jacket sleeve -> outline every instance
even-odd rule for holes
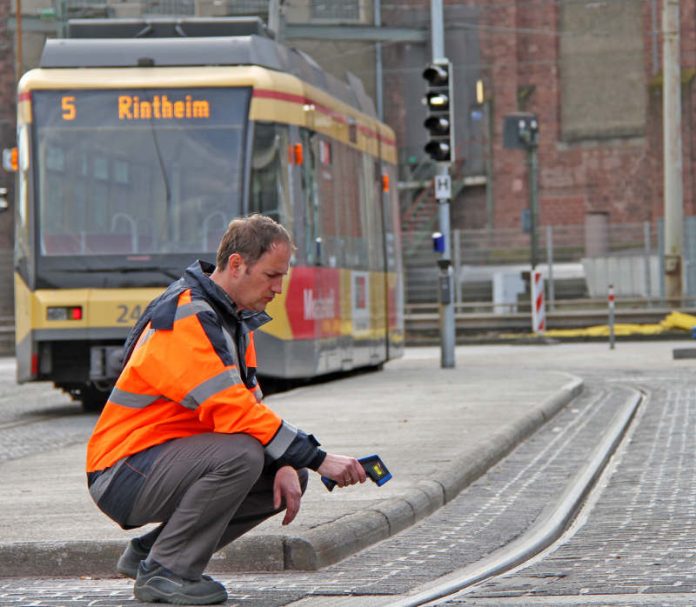
[[[297,469],[306,467],[316,471],[326,458],[326,452],[319,448],[320,444],[313,434],[308,434],[284,421],[278,433],[291,428],[294,432],[294,436],[287,434],[288,438],[292,437],[287,446],[278,444],[277,449],[269,445],[266,449],[266,456],[268,461],[278,468],[284,465],[289,465]],[[280,453],[284,446],[284,451]]]

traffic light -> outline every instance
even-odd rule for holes
[[[451,162],[453,158],[454,143],[452,81],[449,61],[445,59],[433,62],[427,66],[423,72],[423,78],[427,81],[425,102],[427,109],[427,116],[423,124],[428,132],[428,140],[423,148],[433,160],[440,162]]]
[[[503,144],[506,149],[530,149],[538,146],[539,124],[536,115],[529,113],[518,112],[504,117],[503,132]]]

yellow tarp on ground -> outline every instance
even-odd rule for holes
[[[614,324],[614,334],[618,336],[641,335],[657,335],[664,332],[677,329],[678,330],[691,331],[693,327],[696,327],[696,316],[691,315],[679,312],[673,312],[668,315],[658,324]],[[609,337],[609,329],[608,325],[599,325],[580,329],[557,329],[544,331],[544,335],[548,337]]]
[[[696,316],[691,315],[679,312],[672,312],[660,323],[668,329],[679,329],[689,331],[696,326]]]

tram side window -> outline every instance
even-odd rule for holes
[[[389,190],[384,197],[384,212],[387,264],[387,269],[392,272],[399,271],[400,265],[400,255],[397,254],[401,249],[400,236],[400,231],[394,228],[399,225],[399,209],[398,192],[394,186],[397,182],[397,175],[396,168],[392,165],[387,165],[385,169],[388,179],[390,185]]]
[[[343,245],[344,261],[346,267],[354,269],[367,269],[367,244],[364,237],[364,227],[362,223],[360,210],[361,204],[360,190],[361,186],[361,160],[359,152],[344,144],[336,144],[336,158],[340,163],[341,184],[339,202],[340,232]]]
[[[330,153],[326,154],[328,141],[318,135],[314,140],[314,155],[320,205],[319,204],[320,231],[322,242],[322,263],[332,267],[340,266],[343,262],[343,254],[340,237],[338,208],[340,204],[338,198],[340,187],[340,173],[333,165]]]
[[[250,211],[267,215],[280,222],[292,233],[292,203],[290,191],[288,154],[289,150],[289,131],[288,126],[270,123],[256,122],[254,126],[253,147],[251,171],[251,189]]]
[[[301,135],[304,152],[302,178],[305,230],[305,242],[300,244],[304,252],[304,261],[332,267],[345,267],[353,269],[367,269],[369,262],[365,223],[367,216],[363,211],[363,162],[361,153],[347,145],[314,132],[302,130]],[[320,259],[317,258],[316,238],[321,238]]]
[[[367,154],[362,154],[362,174],[363,179],[362,188],[362,205],[363,223],[366,227],[366,235],[368,246],[368,267],[373,270],[383,270],[382,218],[381,207],[382,200],[381,195],[381,177],[378,166],[373,157]]]
[[[374,194],[374,201],[372,217],[369,225],[374,226],[374,231],[370,235],[372,244],[370,248],[372,267],[384,270],[384,246],[383,242],[384,234],[384,219],[382,173],[380,163],[373,160],[374,171],[372,183]]]
[[[317,135],[303,128],[300,133],[304,154],[301,177],[303,196],[305,230],[304,254],[305,264],[320,264],[322,260],[318,256],[317,238],[320,238],[319,201],[314,158],[314,145],[313,140]]]
[[[373,203],[371,184],[372,177],[371,172],[372,164],[368,155],[361,153],[359,161],[359,168],[358,172],[360,177],[359,183],[360,209],[360,219],[361,223],[365,228],[365,232],[363,237],[364,247],[364,257],[363,262],[365,269],[370,268],[370,236],[372,229],[369,224],[370,218],[370,208]]]
[[[29,254],[30,245],[29,230],[30,232],[28,207],[29,203],[29,194],[30,164],[28,160],[30,151],[29,144],[28,127],[22,124],[18,129],[18,141],[20,165],[18,177],[18,201],[16,212],[15,255],[16,261],[20,268],[24,269],[28,276],[27,261]]]
[[[369,265],[368,257],[369,253],[369,244],[367,238],[368,228],[362,216],[361,207],[361,192],[363,177],[361,173],[361,165],[362,161],[361,154],[358,150],[350,149],[351,174],[359,177],[352,180],[349,189],[350,199],[348,209],[351,219],[352,230],[350,235],[353,249],[353,262],[352,267],[359,269],[367,269]]]

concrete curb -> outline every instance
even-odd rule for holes
[[[581,393],[584,383],[580,378],[573,377],[565,386],[514,425],[494,435],[488,444],[475,453],[452,462],[446,471],[430,480],[419,481],[416,486],[400,497],[383,501],[372,507],[318,527],[298,537],[285,537],[284,542],[285,569],[316,570],[335,563],[418,522],[458,495],[462,490],[482,475]],[[248,570],[248,562],[264,562],[263,554],[270,558],[268,542],[278,538],[274,536],[257,536],[249,539],[249,544],[241,554],[224,554],[225,570]],[[279,558],[273,561],[278,564]]]
[[[335,563],[375,543],[406,529],[434,512],[452,499],[504,457],[580,393],[584,382],[574,376],[567,384],[512,426],[493,435],[490,441],[472,454],[456,459],[441,473],[430,479],[420,481],[402,496],[382,501],[371,507],[319,526],[297,536],[263,535],[243,537],[213,556],[209,568],[212,573],[228,573],[238,571],[316,570]],[[109,541],[99,542],[31,542],[16,544],[0,544],[0,563],[5,577],[38,576],[113,576],[115,564],[124,547],[124,541]]]

